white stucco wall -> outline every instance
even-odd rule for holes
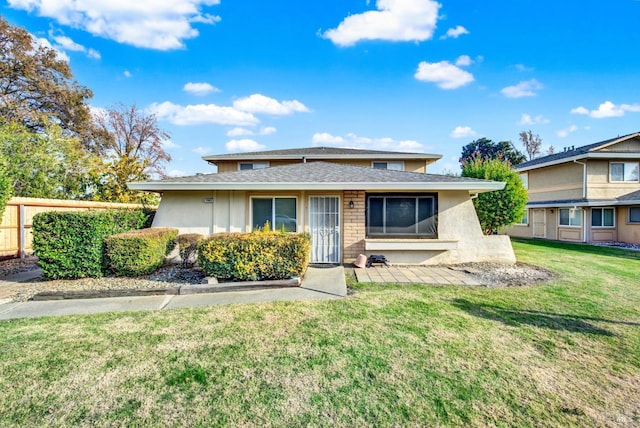
[[[244,232],[246,227],[246,212],[245,205],[246,193],[239,191],[213,191],[207,192],[193,191],[164,192],[153,223],[153,227],[171,227],[178,228],[181,233],[198,233],[204,235],[223,232]]]

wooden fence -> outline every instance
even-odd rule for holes
[[[32,219],[35,214],[47,211],[67,211],[116,209],[127,208],[142,208],[142,205],[84,201],[46,199],[14,197],[8,202],[0,224],[0,258],[23,257],[32,252]]]

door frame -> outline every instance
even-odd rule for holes
[[[337,264],[341,263],[342,245],[342,196],[334,194],[314,194],[308,196],[307,200],[308,206],[308,223],[309,233],[311,237],[311,263],[328,264]],[[336,217],[335,228],[333,232],[337,234],[336,241],[336,252],[333,261],[317,261],[313,260],[315,242],[314,241],[313,221],[312,204],[311,202],[312,198],[335,198],[337,201],[337,210],[335,213]]]

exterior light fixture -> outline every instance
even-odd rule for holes
[[[349,208],[352,209],[354,209],[355,205],[353,200],[350,200],[349,204]]]

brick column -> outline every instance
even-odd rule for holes
[[[365,242],[364,241],[366,233],[365,226],[365,191],[349,190],[343,192],[343,263],[352,263],[360,253],[364,253]],[[354,204],[354,208],[349,207],[352,200]]]

